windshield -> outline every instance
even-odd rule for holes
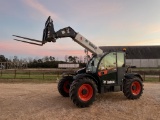
[[[86,72],[95,73],[96,73],[97,66],[99,61],[101,57],[102,56],[93,56],[93,57],[88,63],[86,70]]]

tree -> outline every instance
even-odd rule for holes
[[[77,63],[77,62],[79,58],[76,56],[69,56],[68,58],[69,62]]]
[[[55,61],[55,57],[50,56],[49,59],[51,61]]]
[[[0,55],[0,62],[6,62],[7,60],[4,55]]]
[[[38,63],[43,63],[42,59],[38,59],[38,61],[37,59]]]
[[[38,60],[34,59],[33,62],[34,63],[38,63]]]
[[[45,62],[49,61],[49,57],[47,56],[45,56],[44,59]]]
[[[33,62],[33,58],[29,57],[28,56],[28,61],[29,63]]]
[[[18,62],[19,60],[17,56],[14,56],[13,61],[14,62]]]
[[[68,58],[69,62],[73,62],[73,58],[74,59],[72,56],[68,56]]]
[[[82,63],[83,61],[83,60],[82,56],[79,56],[79,63]]]
[[[79,58],[76,56],[74,56],[73,62],[76,63],[77,63]]]
[[[89,63],[87,62],[91,59],[90,55],[86,55],[85,57],[84,55],[84,63]]]

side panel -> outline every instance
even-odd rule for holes
[[[117,71],[112,71],[114,72],[108,73],[103,75],[103,72],[101,72],[101,76],[99,76],[100,79],[103,85],[103,83],[104,79],[107,83],[107,84],[111,84],[111,80],[113,83],[113,80],[116,85],[117,83]]]
[[[117,83],[118,85],[122,85],[122,82],[124,78],[126,68],[122,67],[118,68],[117,69]]]

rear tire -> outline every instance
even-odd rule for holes
[[[65,77],[64,77],[59,81],[58,86],[58,90],[60,94],[64,97],[69,97],[69,92],[70,86],[73,80],[73,77],[71,76],[67,76]]]
[[[136,78],[130,79],[126,79],[123,83],[123,92],[125,96],[129,99],[136,99],[140,98],[141,94],[142,96],[143,90],[143,84],[140,78],[134,77]]]
[[[70,93],[70,97],[73,102],[76,106],[81,107],[81,108],[90,106],[94,101],[95,100],[95,96],[97,92],[97,87],[95,83],[92,79],[86,78],[82,78],[74,81],[73,82],[71,85],[69,95]]]

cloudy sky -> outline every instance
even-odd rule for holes
[[[48,43],[43,46],[36,46],[15,41],[13,41],[13,34],[24,36],[41,40],[44,24],[48,16],[51,16],[54,22],[55,29],[56,31],[60,29],[65,27],[70,26],[77,32],[78,32],[98,46],[124,46],[156,45],[160,45],[160,0],[0,0],[0,54],[4,55],[8,57],[16,55],[20,57],[27,57],[29,56],[34,57],[53,56],[59,59],[64,59],[64,55],[74,55],[79,56],[84,55],[84,48],[79,45],[69,38],[58,39],[56,43]]]

